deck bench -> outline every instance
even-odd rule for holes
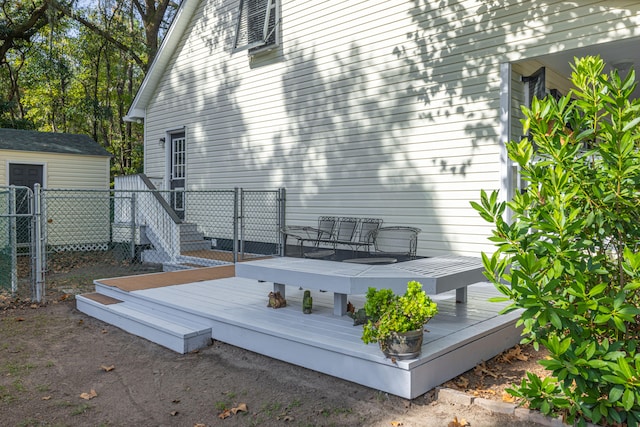
[[[240,263],[236,264],[236,276],[274,283],[274,292],[279,292],[285,297],[285,285],[298,286],[308,289],[328,291],[334,293],[334,314],[340,316],[346,314],[347,304],[347,296],[352,294],[361,295],[366,293],[368,288],[389,288],[402,295],[406,290],[408,281],[416,280],[422,283],[425,292],[432,295],[455,290],[457,302],[467,302],[467,286],[476,283],[486,281],[483,274],[484,268],[480,258],[457,256],[452,255],[418,259],[384,265],[372,265],[300,258],[281,257]]]

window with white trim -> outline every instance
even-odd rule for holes
[[[177,137],[171,139],[172,149],[172,153],[173,157],[172,162],[172,179],[184,179],[186,176],[186,138],[183,136]]]
[[[277,26],[279,19],[278,0],[240,0],[240,4],[236,26],[236,32],[234,42],[234,51],[240,51],[248,49],[252,52],[277,46],[279,41]]]

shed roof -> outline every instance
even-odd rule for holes
[[[5,129],[0,129],[0,150],[14,150],[36,152],[44,152],[66,154],[103,156],[112,156],[109,152],[87,135],[40,132],[27,130]]]

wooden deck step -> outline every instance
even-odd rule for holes
[[[118,327],[129,333],[136,335],[163,346],[182,354],[205,347],[211,343],[211,328],[203,323],[196,322],[175,316],[168,317],[166,313],[156,311],[148,307],[128,301],[116,303],[110,301],[104,303],[94,296],[96,294],[76,295],[76,306],[81,312]]]

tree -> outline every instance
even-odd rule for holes
[[[31,128],[43,131],[81,133],[89,135],[113,154],[113,172],[120,174],[140,172],[142,165],[142,126],[122,121],[138,88],[157,52],[160,40],[178,8],[178,4],[167,0],[98,0],[83,8],[73,0],[0,0],[0,79],[8,84],[0,84],[0,126],[7,127]]]
[[[523,109],[526,117],[524,124],[531,136],[507,145],[509,156],[520,166],[523,178],[529,182],[526,191],[507,203],[498,203],[497,193],[481,193],[481,204],[471,202],[481,216],[495,226],[491,239],[498,245],[494,254],[483,256],[487,276],[510,303],[505,311],[523,309],[520,321],[525,339],[549,349],[550,359],[539,362],[550,372],[550,377],[542,379],[533,374],[509,392],[527,400],[532,408],[541,410],[544,414],[561,415],[568,422],[584,426],[587,420],[600,424],[636,426],[640,424],[640,238],[640,101],[630,98],[636,85],[634,70],[622,79],[615,70],[610,75],[602,74],[605,64],[598,56],[575,60],[571,93],[557,101],[551,97],[533,101],[531,109]],[[502,217],[507,207],[513,211],[513,223],[506,223]]]
[[[16,0],[1,0],[0,8],[0,77],[5,84],[1,85],[0,94],[0,124],[4,127],[27,128],[33,127],[25,118],[25,111],[21,104],[20,77],[20,72],[28,55],[32,39],[56,17],[50,13],[49,5],[43,0],[38,1]]]

